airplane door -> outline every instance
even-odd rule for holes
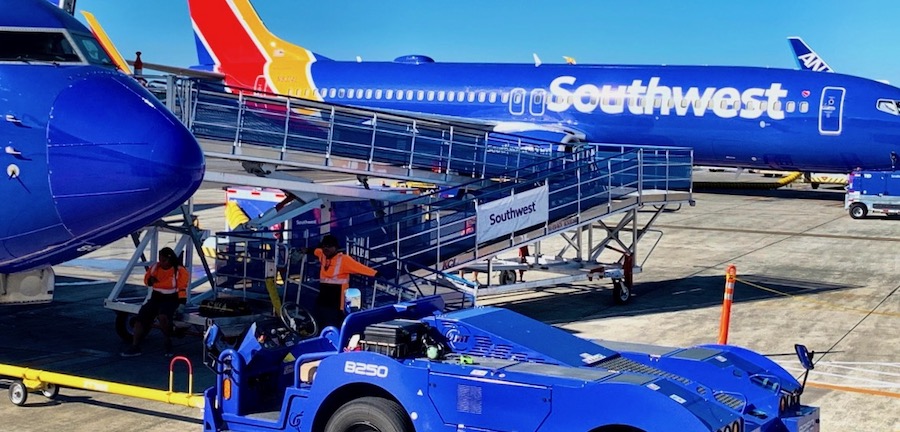
[[[840,135],[842,131],[842,112],[845,89],[837,87],[825,87],[823,89],[820,103],[819,122],[819,132],[823,135]]]
[[[531,93],[531,98],[529,110],[532,115],[537,116],[541,116],[544,114],[546,93],[546,89],[533,89]]]
[[[509,112],[513,115],[523,115],[525,108],[525,99],[526,93],[525,89],[521,88],[516,88],[511,91],[509,101]]]

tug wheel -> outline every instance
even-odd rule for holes
[[[11,383],[9,387],[9,398],[12,403],[17,406],[23,406],[27,400],[28,393],[27,389],[24,384],[20,381],[16,381]]]
[[[412,429],[408,421],[409,416],[400,405],[391,400],[377,397],[363,397],[347,403],[337,410],[327,423],[324,432],[411,432]]]
[[[858,219],[865,218],[868,212],[867,207],[863,204],[859,203],[855,203],[850,206],[849,212],[850,216],[854,219]]]
[[[59,386],[55,384],[46,384],[45,388],[40,391],[43,396],[49,399],[54,399],[58,396],[59,392]]]
[[[126,343],[132,343],[133,339],[134,325],[137,318],[135,315],[124,312],[116,312],[115,329],[118,336]]]
[[[621,280],[613,280],[613,297],[616,304],[623,305],[628,303],[630,299],[631,295],[631,288]]]

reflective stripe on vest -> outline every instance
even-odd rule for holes
[[[334,266],[331,277],[322,277],[320,280],[321,283],[325,283],[337,285],[343,285],[349,283],[349,277],[345,277],[343,278],[339,277],[341,265],[343,254],[339,254],[334,261]]]
[[[178,271],[177,267],[173,269],[172,284],[172,288],[168,288],[154,287],[152,289],[162,294],[173,294],[178,292],[177,283],[177,277]],[[154,264],[151,266],[150,275],[155,277],[156,270],[158,264]]]

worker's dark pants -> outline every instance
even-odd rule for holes
[[[319,293],[316,300],[316,316],[320,329],[330,325],[340,329],[345,315],[341,301],[342,286],[337,284],[320,283],[319,288]]]

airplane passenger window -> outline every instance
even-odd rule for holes
[[[504,92],[504,93],[501,94],[501,103],[505,104],[509,102],[509,93]]]
[[[490,92],[489,97],[488,96],[489,103],[496,103],[497,99],[497,94],[494,92]]]
[[[438,101],[444,101],[446,92],[442,90],[443,91],[438,91],[437,96]]]
[[[801,113],[805,113],[808,112],[809,108],[809,103],[805,101],[801,101],[799,105],[799,110]]]
[[[775,101],[773,104],[773,110],[777,111],[781,111],[782,109],[782,105],[781,101]]]
[[[375,99],[379,99],[379,101],[382,97],[382,93],[383,93],[382,89],[376,89],[375,92]]]
[[[667,100],[666,104],[669,109],[671,109],[675,107],[675,103],[674,99],[667,99]]]
[[[363,95],[363,90],[361,89],[357,89],[356,92],[356,98],[358,99],[362,99]]]
[[[26,61],[67,62],[83,62],[62,32],[48,32],[0,31],[0,61]]]
[[[338,90],[338,97],[340,98],[344,98],[346,93],[346,90],[342,88]],[[352,89],[351,91],[351,97],[352,95]]]
[[[756,100],[748,100],[746,104],[746,109],[752,111],[754,111],[758,109],[757,102]]]
[[[365,94],[365,98],[368,99],[372,99],[373,94],[373,90],[371,89],[366,89]]]
[[[428,91],[427,96],[427,100],[429,101],[433,101],[435,97],[435,91],[431,90],[432,91]]]
[[[390,90],[386,90],[386,93],[385,98],[388,99],[393,99],[393,90],[389,89]]]
[[[523,96],[521,93],[517,93],[513,95],[513,102],[514,104],[518,104],[522,103]]]
[[[407,90],[406,93],[406,99],[409,100],[413,100],[413,91],[411,90]]]
[[[687,108],[689,104],[689,101],[686,99],[682,99],[680,104],[682,108]]]
[[[596,105],[598,104],[598,100],[597,96],[590,96],[589,100],[589,104],[592,105]]]
[[[447,97],[447,101],[451,102],[455,101],[455,92],[453,91],[449,91]]]
[[[336,97],[337,93],[337,91],[335,88],[331,88],[330,90],[329,88],[329,97],[332,98]]]
[[[714,107],[714,101],[710,100],[709,99],[707,106],[708,109],[713,109]]]
[[[768,102],[766,101],[761,101],[760,104],[760,110],[762,111],[766,111],[768,106]]]
[[[662,99],[658,98],[655,98],[653,103],[653,107],[656,108],[660,108],[662,105]]]
[[[403,90],[397,90],[396,93],[396,100],[403,100]]]
[[[475,93],[473,92],[468,92],[467,98],[468,102],[474,102],[475,100]]]
[[[478,102],[480,103],[484,103],[486,100],[486,93],[483,92],[479,92],[478,95]]]
[[[796,106],[796,102],[792,101],[788,101],[785,105],[785,111],[789,113],[793,113],[795,110]]]
[[[418,90],[420,91],[417,91],[416,99],[420,101],[424,99],[425,93],[423,90]]]

